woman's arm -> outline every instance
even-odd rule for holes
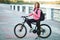
[[[33,14],[34,13],[30,13],[29,16],[32,16]]]
[[[39,18],[40,18],[40,13],[41,15],[40,10],[38,10],[37,15],[35,12],[34,15]]]

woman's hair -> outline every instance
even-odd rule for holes
[[[36,4],[39,6],[37,7],[39,10],[40,5],[39,2],[36,2],[34,6],[34,11],[36,8]]]

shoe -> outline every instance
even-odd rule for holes
[[[29,32],[31,32],[29,33],[33,32],[34,29],[32,27]]]

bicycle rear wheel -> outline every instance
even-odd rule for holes
[[[19,23],[20,24],[17,24],[14,28],[14,33],[16,37],[21,38],[25,37],[27,33],[27,30],[25,26]]]
[[[50,26],[46,24],[42,24],[40,25],[41,29],[40,28],[41,32],[40,37],[43,38],[48,38],[51,34],[52,31],[51,30]]]

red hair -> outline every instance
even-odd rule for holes
[[[39,10],[40,5],[39,2],[36,2],[34,6],[34,11],[36,8],[36,4],[39,6],[37,7]]]

